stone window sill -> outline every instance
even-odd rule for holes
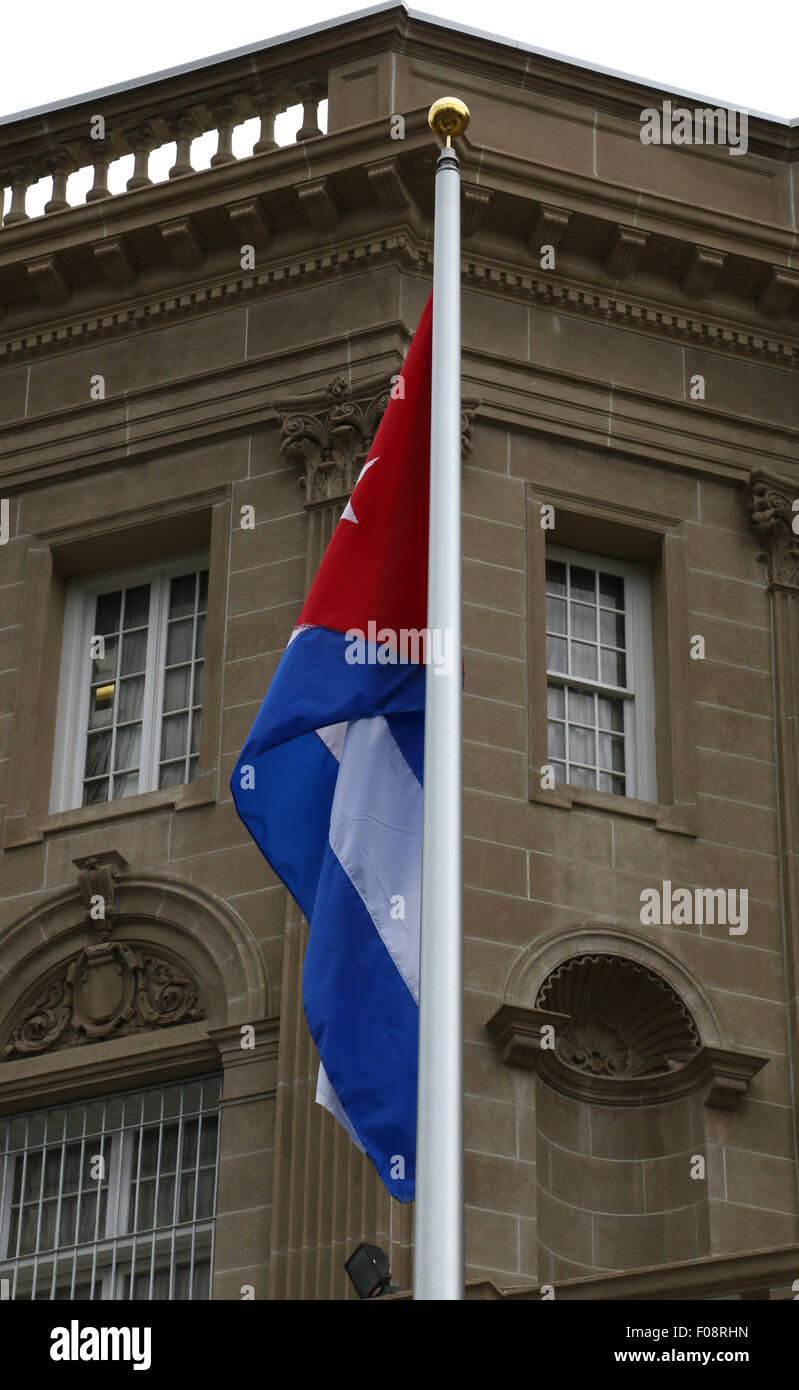
[[[698,836],[698,814],[696,803],[659,804],[568,784],[560,784],[550,789],[541,789],[538,769],[530,769],[530,800],[569,810],[574,806],[583,806],[651,822],[658,829],[669,832],[694,837]]]
[[[106,802],[98,805],[74,808],[40,817],[6,817],[2,845],[4,850],[40,842],[48,835],[61,831],[87,827],[126,817],[164,809],[179,811],[216,801],[216,774],[212,772],[203,775],[193,782],[177,787],[163,789],[132,796],[116,802]]]

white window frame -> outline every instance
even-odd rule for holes
[[[584,551],[547,544],[544,558],[611,574],[623,579],[625,586],[625,630],[627,686],[623,689],[597,681],[550,671],[547,663],[546,682],[587,692],[594,692],[624,699],[625,793],[623,797],[614,792],[599,793],[623,800],[635,799],[653,803],[657,801],[654,671],[652,625],[651,582],[648,567],[618,560]],[[580,786],[577,790],[591,793],[591,789]],[[547,755],[549,759],[549,744],[547,731]]]
[[[83,808],[83,788],[91,678],[90,642],[94,629],[96,599],[99,594],[148,583],[155,588],[155,602],[151,596],[142,716],[139,794],[156,790],[158,785],[169,593],[169,580],[176,575],[209,569],[208,550],[193,552],[145,566],[131,566],[117,572],[70,580],[66,594],[50,802],[50,813]],[[93,803],[93,808],[120,804],[119,800]]]

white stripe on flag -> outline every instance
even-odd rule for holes
[[[361,1152],[365,1153],[365,1150],[353,1128],[334,1088],[320,1060],[315,1101],[326,1108],[344,1128],[352,1140]]]
[[[346,720],[332,725],[322,727],[316,730],[317,734],[333,756],[340,763],[346,732],[348,725]]]
[[[344,740],[332,809],[329,840],[334,853],[361,898],[403,980],[418,1004],[421,866],[422,788],[395,741],[385,717],[379,716],[350,721]]]

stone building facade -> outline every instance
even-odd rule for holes
[[[797,1207],[799,839],[799,454],[799,273],[795,267],[797,129],[752,116],[747,145],[643,143],[641,114],[675,95],[408,13],[392,3],[295,36],[0,123],[0,179],[11,191],[0,236],[0,1121],[0,1273],[13,1297],[338,1299],[352,1296],[342,1262],[361,1239],[390,1251],[394,1284],[410,1287],[414,1213],[389,1201],[369,1166],[314,1099],[317,1060],[302,1017],[300,983],[306,924],[234,814],[228,777],[362,461],[431,285],[434,146],[425,119],[431,101],[451,90],[470,105],[472,126],[458,143],[463,177],[466,1105],[467,1258],[471,1297],[538,1298],[543,1283],[572,1298],[783,1297],[799,1274]],[[275,116],[302,105],[296,141],[276,143]],[[192,139],[219,132],[210,167],[192,169]],[[108,194],[108,168],[126,155],[133,167],[125,191]],[[152,152],[175,142],[169,178],[150,181]],[[69,174],[92,166],[86,200],[69,199]],[[253,149],[237,153],[236,127],[259,118]],[[47,205],[35,215],[33,186],[47,178]]]

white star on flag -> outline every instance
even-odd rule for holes
[[[354,512],[350,498],[342,514],[341,519],[350,521],[358,525],[358,519]],[[379,460],[379,456],[367,461],[363,466],[356,481],[352,496],[361,480],[370,467]]]

